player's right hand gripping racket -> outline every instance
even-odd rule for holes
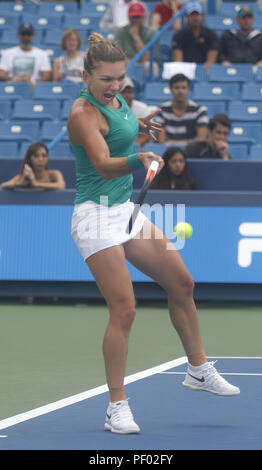
[[[156,161],[152,161],[152,162],[148,170],[142,187],[137,199],[135,203],[135,207],[127,225],[126,232],[130,234],[138,214],[140,210],[140,208],[144,200],[151,183],[153,180],[157,172],[159,165],[160,164]]]

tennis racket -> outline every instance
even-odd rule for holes
[[[137,199],[135,203],[135,207],[127,225],[126,232],[130,234],[138,214],[140,210],[140,208],[144,200],[151,183],[153,180],[157,172],[159,165],[158,161],[153,161],[150,166],[148,170],[142,187]]]

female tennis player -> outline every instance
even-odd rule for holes
[[[76,161],[77,191],[72,221],[72,235],[99,288],[105,299],[109,310],[109,319],[103,342],[103,350],[107,382],[110,394],[110,400],[106,415],[105,429],[118,433],[136,433],[140,431],[139,427],[135,422],[126,397],[124,386],[124,380],[128,347],[128,338],[135,315],[135,299],[132,284],[126,263],[126,258],[136,267],[161,285],[168,292],[168,304],[171,320],[180,337],[188,359],[188,370],[183,384],[192,389],[206,390],[223,395],[234,395],[239,393],[239,389],[225,381],[218,373],[211,362],[207,362],[201,338],[197,313],[193,298],[193,281],[177,251],[167,251],[169,240],[140,212],[129,235],[125,230],[134,206],[129,200],[132,190],[132,173],[141,167],[147,169],[153,160],[159,162],[159,171],[163,166],[163,160],[153,153],[133,153],[133,143],[141,126],[149,132],[156,130],[156,125],[152,120],[153,114],[137,121],[125,101],[119,93],[126,75],[124,52],[112,42],[95,33],[89,37],[89,45],[84,58],[84,67],[83,78],[88,88],[83,89],[71,108],[68,123],[68,130]],[[151,232],[151,237],[142,237],[145,229],[147,234]]]

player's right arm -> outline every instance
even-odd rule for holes
[[[127,164],[127,155],[122,157],[114,158],[110,158],[110,152],[104,137],[109,131],[108,126],[104,118],[96,108],[80,98],[74,104],[70,112],[68,124],[68,130],[70,139],[74,144],[84,146],[90,160],[97,171],[104,179],[108,180],[130,174],[134,170]],[[138,153],[138,159],[147,170],[152,160],[163,160],[152,152]]]

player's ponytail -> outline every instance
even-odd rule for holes
[[[99,62],[108,62],[112,63],[126,60],[125,54],[119,46],[112,41],[104,38],[101,34],[95,32],[89,36],[88,43],[88,48],[85,54],[84,61],[84,67],[87,72],[91,74],[94,69],[95,69]]]

